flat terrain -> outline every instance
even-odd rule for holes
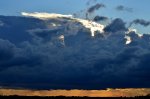
[[[3,96],[31,96],[48,97],[65,96],[68,97],[130,97],[145,96],[149,96],[150,94],[150,89],[146,88],[141,88],[133,89],[135,88],[130,88],[128,89],[114,89],[98,90],[36,90],[14,89],[0,89],[0,95]]]

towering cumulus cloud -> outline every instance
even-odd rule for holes
[[[126,22],[119,18],[115,19],[109,24],[105,26],[93,21],[85,20],[71,17],[73,16],[56,14],[40,13],[23,13],[24,17],[0,16],[0,21],[4,23],[0,28],[0,86],[11,87],[31,88],[36,89],[92,89],[115,88],[133,88],[150,87],[150,65],[149,61],[150,57],[150,34],[144,34],[141,36],[133,29],[128,29],[126,26]]]

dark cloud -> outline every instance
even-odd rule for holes
[[[95,16],[93,20],[97,22],[100,21],[104,21],[108,20],[108,17],[102,16]]]
[[[103,4],[98,3],[94,5],[89,8],[88,8],[87,12],[90,13],[91,13],[101,8],[105,8],[106,6]]]
[[[3,22],[4,26],[2,27],[0,27],[0,38],[5,39],[9,39],[10,42],[18,44],[20,42],[25,41],[29,41],[31,39],[31,35],[29,35],[28,30],[35,28],[46,28],[45,23],[44,21],[37,19],[33,18],[21,17],[17,17],[5,16],[1,16],[0,19]]]
[[[133,12],[133,9],[131,8],[126,7],[122,5],[120,5],[116,7],[116,10],[120,11],[124,11]]]
[[[1,20],[0,22],[0,27],[3,26],[4,26],[4,24]]]
[[[6,40],[0,39],[0,61],[4,60],[8,60],[14,56],[13,49],[14,51],[14,45],[10,43],[10,42]]]
[[[92,19],[90,17],[93,13],[101,8],[105,8],[106,6],[105,5],[101,3],[97,3],[97,0],[89,0],[87,3],[88,7],[87,7],[85,11],[85,9],[80,11],[76,13],[74,13],[74,16],[77,17],[85,17],[87,19]]]
[[[12,17],[16,22],[20,22],[20,27],[22,27],[22,31],[14,26],[13,24],[10,25],[12,29],[17,30],[12,34],[17,35],[19,31],[19,33],[27,33],[28,36],[26,40],[20,41],[18,42],[14,41],[17,37],[13,36],[13,39],[8,36],[5,36],[5,39],[1,37],[0,42],[0,86],[15,87],[19,87],[39,89],[91,89],[110,88],[141,87],[150,87],[149,82],[150,84],[149,75],[150,75],[149,70],[150,70],[148,61],[150,56],[150,51],[149,53],[150,45],[149,47],[150,38],[149,40],[150,35],[146,34],[140,37],[134,32],[128,34],[132,39],[133,43],[127,45],[125,44],[126,40],[124,39],[125,33],[127,30],[124,20],[118,19],[113,20],[105,29],[105,32],[109,32],[112,34],[107,36],[106,34],[107,38],[91,37],[89,31],[83,26],[75,21],[67,19],[56,18],[55,20],[49,19],[51,20],[38,21],[34,19],[19,18],[15,19]],[[60,46],[61,44],[60,40],[57,39],[60,35],[64,35],[65,46]],[[51,22],[55,23],[59,23],[60,25],[55,27],[49,26]],[[74,28],[69,28],[70,22]],[[24,22],[27,22],[29,25],[24,26]],[[80,29],[74,34],[73,30]],[[75,28],[76,26],[80,26],[82,28]],[[0,28],[0,31],[5,30],[5,29]],[[10,31],[5,31],[6,35]],[[37,32],[37,27],[39,28]],[[4,18],[7,20],[7,17]],[[66,32],[66,28],[68,32]],[[32,30],[32,32],[28,30]]]
[[[143,19],[136,19],[132,21],[130,25],[131,26],[133,24],[138,24],[142,25],[146,27],[150,25],[150,21],[147,21]]]
[[[113,23],[110,23],[110,24],[106,26],[104,30],[106,31],[104,32],[115,32],[113,33],[117,32],[122,31],[127,31],[128,30],[125,25],[127,23],[123,22],[123,20],[119,18],[115,19],[111,22]]]

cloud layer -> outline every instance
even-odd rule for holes
[[[15,87],[31,88],[38,89],[95,89],[108,88],[144,87],[150,87],[149,83],[150,83],[149,74],[150,67],[149,61],[150,53],[149,51],[150,47],[150,43],[149,34],[144,34],[143,36],[139,37],[135,31],[131,31],[127,34],[128,30],[123,20],[119,18],[115,19],[109,24],[104,28],[104,33],[95,32],[95,36],[91,37],[91,31],[87,28],[78,20],[71,18],[64,18],[64,17],[45,20],[35,18],[23,17],[10,17],[0,16],[0,20],[5,24],[0,27],[0,86]],[[126,45],[126,39],[124,38],[126,35],[130,37],[132,41],[131,43]],[[63,34],[63,42],[59,39]],[[65,42],[65,46],[63,45]]]

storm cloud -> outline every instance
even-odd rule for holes
[[[12,31],[4,31],[7,27],[1,27],[0,30],[5,32],[5,34],[0,33],[0,52],[0,86],[15,87],[29,88],[38,89],[97,89],[110,88],[143,87],[150,87],[149,70],[150,70],[149,65],[144,65],[147,64],[150,56],[149,48],[150,50],[149,41],[150,43],[149,34],[144,35],[140,38],[135,32],[132,32],[127,35],[131,37],[132,41],[129,45],[125,45],[126,39],[124,38],[128,30],[123,20],[119,18],[115,19],[109,24],[105,27],[103,35],[99,33],[94,37],[91,37],[90,30],[83,26],[80,22],[76,22],[76,20],[63,18],[57,18],[46,20],[41,20],[33,18],[19,17],[6,17],[0,16],[0,19],[11,27],[9,29],[17,31],[11,32],[15,35],[19,34],[18,32],[23,34],[24,40],[16,41],[16,39],[20,37],[16,36],[7,35]],[[63,46],[59,38],[62,34],[64,37],[65,46]],[[21,22],[18,24],[10,24],[9,23],[8,19],[17,22],[15,23]],[[68,31],[73,31],[75,30],[78,29],[77,33],[65,32]],[[50,23],[61,24],[57,26],[50,25]],[[70,21],[74,28],[68,28],[70,25]],[[79,25],[83,28],[75,27]],[[17,28],[19,25],[21,29]],[[108,38],[104,38],[105,35]],[[109,35],[107,34],[109,31]]]

